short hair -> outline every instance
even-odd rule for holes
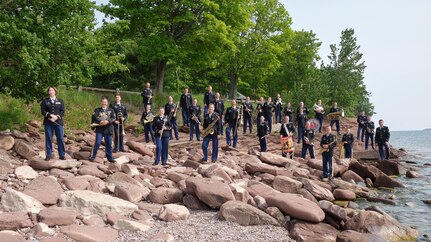
[[[115,97],[120,96],[121,97],[120,93],[117,93],[113,96]]]
[[[58,94],[58,92],[57,88],[53,87],[48,87],[47,92],[49,95],[49,90],[52,89],[54,90],[56,95]]]
[[[101,98],[101,102],[103,100],[107,100],[108,102],[108,98],[106,96],[102,96]]]
[[[379,122],[384,121],[383,119],[380,119]]]
[[[159,110],[165,110],[164,107],[160,106],[162,107],[159,107]]]
[[[209,107],[213,106],[214,107],[216,106],[212,103],[211,104],[210,102]]]

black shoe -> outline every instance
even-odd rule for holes
[[[151,165],[154,166],[158,165],[159,164],[155,162]]]
[[[114,149],[113,153],[117,153],[119,151],[115,150]]]
[[[67,159],[63,156],[64,157],[60,157],[60,160],[65,160]]]
[[[45,161],[49,161],[51,158],[50,157],[46,157],[45,160]]]
[[[162,164],[162,167],[165,168],[169,168],[169,165],[167,164]]]
[[[107,161],[111,162],[109,163],[113,163],[117,162],[113,159]]]
[[[120,150],[120,152],[125,152],[125,150]]]
[[[216,160],[212,160],[212,163],[216,163],[218,161]]]

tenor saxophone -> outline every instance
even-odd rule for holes
[[[217,123],[219,119],[219,116],[217,116],[214,121],[213,121],[209,124],[207,128],[205,128],[202,132],[201,137],[204,138],[208,135],[211,134],[211,135],[214,134],[214,128],[213,128]]]

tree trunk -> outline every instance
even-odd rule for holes
[[[165,60],[160,60],[156,65],[156,87],[155,89],[156,93],[161,93],[163,92],[164,76],[167,63],[167,61]]]
[[[231,75],[230,86],[229,98],[231,99],[235,99],[237,94],[238,75],[239,74],[235,73]]]

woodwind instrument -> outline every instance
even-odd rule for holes
[[[328,145],[328,148],[322,148],[321,151],[322,154],[328,152],[330,151],[328,150],[332,149],[329,147],[337,141],[335,137],[334,140],[335,141],[333,141],[326,145]]]
[[[208,135],[211,134],[211,135],[214,134],[214,130],[213,127],[218,124],[218,122],[220,117],[218,114],[217,116],[214,121],[213,121],[209,124],[207,128],[204,129],[201,133],[201,137],[204,138]]]

